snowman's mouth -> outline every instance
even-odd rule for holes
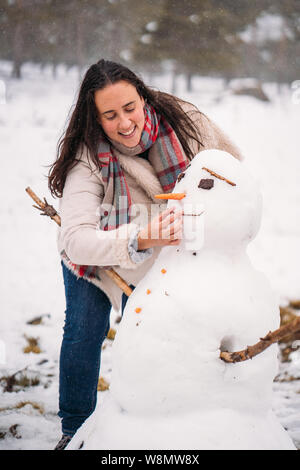
[[[199,213],[195,213],[195,214],[193,213],[189,213],[191,214],[185,213],[183,211],[183,216],[193,216],[195,217],[200,216],[205,212],[203,209],[203,211]]]

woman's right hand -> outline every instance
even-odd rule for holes
[[[150,223],[139,232],[138,237],[138,250],[144,250],[155,246],[178,245],[180,244],[182,238],[183,222],[183,212],[174,207],[172,207],[167,209],[152,219]]]

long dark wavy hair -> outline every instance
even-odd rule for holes
[[[58,143],[56,160],[50,167],[48,178],[48,187],[53,197],[61,197],[68,172],[78,161],[85,145],[87,147],[89,156],[96,165],[100,168],[97,152],[100,138],[106,138],[98,119],[98,114],[94,99],[95,91],[102,89],[106,86],[123,80],[128,82],[135,87],[140,97],[152,105],[157,113],[164,116],[175,132],[180,141],[188,160],[193,157],[191,141],[196,139],[200,151],[201,137],[189,114],[184,112],[180,104],[181,100],[169,94],[151,89],[145,85],[142,79],[124,65],[103,59],[96,63],[90,66],[85,75],[81,84],[76,104],[71,116],[66,130]]]

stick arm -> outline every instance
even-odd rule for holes
[[[272,332],[270,332],[264,337],[260,339],[257,343],[252,346],[248,346],[245,350],[234,352],[230,352],[224,351],[220,353],[220,357],[224,362],[231,363],[239,362],[248,360],[255,356],[269,347],[270,345],[280,341],[291,334],[294,333],[300,332],[300,316],[285,325]]]
[[[41,211],[41,215],[44,215],[48,216],[57,223],[58,226],[61,226],[61,219],[59,215],[53,206],[49,205],[46,199],[44,197],[44,202],[38,197],[30,187],[28,187],[24,190],[26,190],[27,194],[31,197],[36,204],[32,206]],[[118,286],[127,296],[131,295],[132,290],[123,278],[119,274],[115,272],[113,268],[105,269],[105,272]]]

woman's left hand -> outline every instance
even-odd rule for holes
[[[139,232],[138,237],[138,250],[144,250],[155,246],[178,245],[181,243],[183,226],[183,212],[174,207],[172,207],[167,209],[152,219],[150,223]]]

